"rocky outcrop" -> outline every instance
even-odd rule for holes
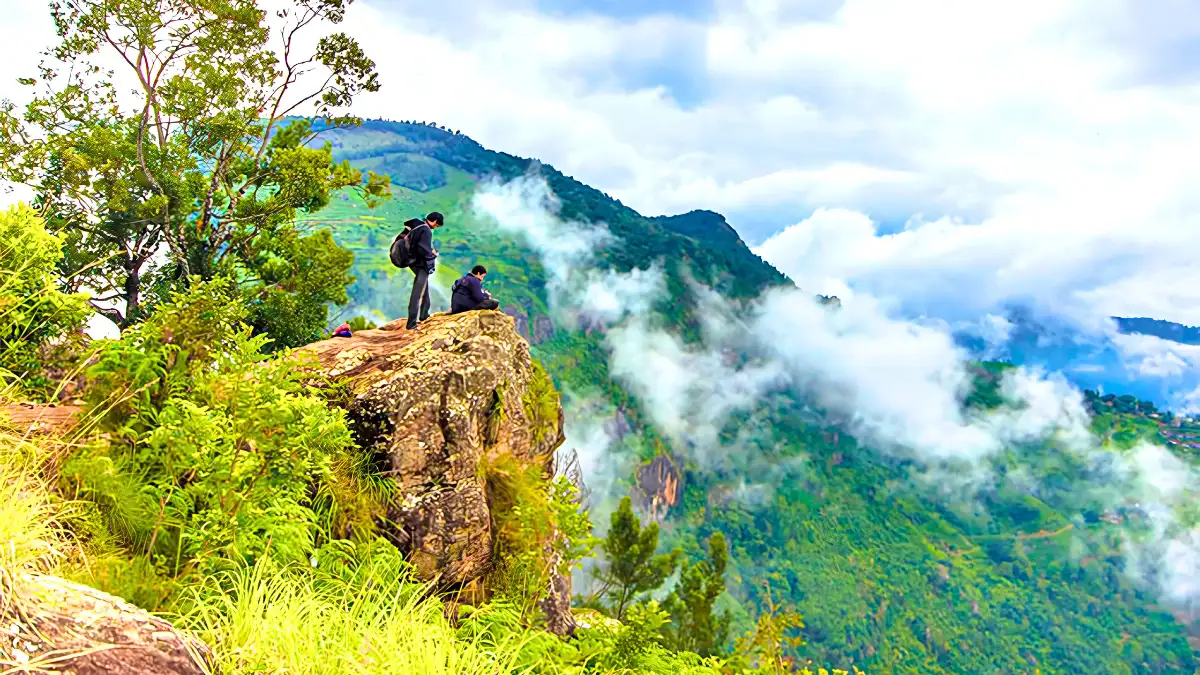
[[[553,321],[549,316],[540,315],[530,318],[531,311],[527,307],[517,306],[503,306],[500,311],[514,318],[516,331],[532,345],[542,344],[552,336],[554,329]]]
[[[515,329],[519,335],[527,340],[531,339],[530,338],[528,317],[524,310],[519,307],[505,306],[500,309],[503,313],[513,318]]]
[[[204,644],[177,630],[169,623],[108,594],[52,576],[27,575],[15,580],[11,590],[6,586],[0,600],[0,669],[4,672],[47,673],[52,672],[80,675],[205,675],[212,670],[204,664],[211,654]]]
[[[494,545],[486,472],[488,461],[503,457],[542,467],[548,477],[553,471],[554,451],[564,442],[563,414],[556,395],[550,403],[533,399],[552,387],[530,385],[534,377],[547,377],[533,368],[527,342],[516,332],[514,318],[501,312],[485,311],[433,316],[416,331],[404,330],[402,321],[356,333],[350,338],[334,338],[305,348],[318,356],[323,372],[341,381],[349,391],[343,402],[360,448],[376,455],[380,467],[399,487],[400,498],[389,509],[389,536],[414,565],[422,579],[437,580],[443,588],[463,588],[488,572]]]
[[[638,470],[636,492],[640,494],[642,506],[646,511],[650,520],[660,523],[664,522],[671,508],[677,504],[682,493],[682,481],[680,473],[668,455],[659,455]]]
[[[548,316],[540,315],[534,318],[532,333],[530,339],[531,343],[535,345],[542,344],[552,336],[554,329],[553,320]]]
[[[627,409],[623,406],[619,406],[614,412],[611,418],[604,421],[603,427],[608,437],[618,441],[622,440],[633,431],[632,427],[626,415]]]

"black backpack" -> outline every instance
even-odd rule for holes
[[[409,268],[415,261],[408,236],[417,228],[425,223],[419,219],[412,219],[405,222],[403,231],[395,237],[390,247],[389,256],[393,265],[399,268]]]

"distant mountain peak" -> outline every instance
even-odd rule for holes
[[[1124,334],[1135,334],[1148,335],[1183,344],[1194,345],[1200,345],[1200,327],[1194,327],[1163,320],[1144,317],[1129,318],[1121,317],[1112,317],[1117,324],[1119,331]]]

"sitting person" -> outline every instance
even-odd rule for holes
[[[487,273],[486,267],[477,264],[470,274],[463,276],[452,285],[451,314],[483,309],[496,310],[499,306],[498,301],[492,299],[490,294],[482,289],[482,282]]]

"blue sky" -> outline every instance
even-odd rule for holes
[[[433,120],[463,131],[493,149],[539,158],[651,215],[705,208],[721,212],[762,254],[808,289],[844,297],[871,296],[903,313],[955,322],[980,320],[1016,301],[1094,328],[1108,315],[1151,316],[1200,326],[1200,4],[1192,0],[1009,0],[1003,3],[936,0],[724,0],[693,3],[670,0],[356,0],[342,28],[358,37],[378,64],[384,89],[359,101],[355,111],[366,116]],[[30,72],[54,34],[40,2],[7,9],[0,83]],[[0,85],[0,97],[21,94],[12,84]]]

